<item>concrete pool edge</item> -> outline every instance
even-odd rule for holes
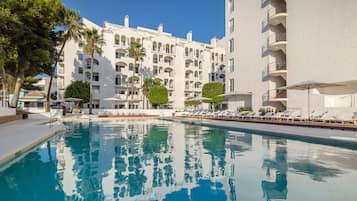
[[[311,143],[315,143],[351,149],[357,150],[357,132],[353,131],[347,131],[327,129],[290,126],[277,125],[269,124],[249,123],[245,122],[236,122],[217,120],[196,119],[176,117],[174,118],[159,118],[164,120],[203,126],[234,130],[244,132],[255,132],[253,133],[265,136],[282,137],[289,139],[302,141]]]
[[[39,145],[58,134],[58,133],[66,131],[66,127],[62,124],[58,126],[53,126],[54,131],[53,129],[41,137],[37,138],[30,142],[29,142],[22,146],[17,147],[15,150],[10,151],[10,152],[3,155],[0,155],[0,171],[4,169],[8,166],[12,164],[20,159],[28,153]],[[34,124],[39,125],[43,125],[48,126],[44,124],[51,123],[47,121],[41,121]]]

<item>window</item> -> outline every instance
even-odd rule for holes
[[[234,11],[234,0],[229,0],[229,9],[231,13]]]
[[[99,73],[98,72],[94,72],[93,75],[93,81],[99,81]]]
[[[78,55],[78,60],[82,61],[83,59],[83,55],[84,54],[80,53]]]
[[[122,80],[120,76],[118,76],[117,78],[116,76],[115,83],[117,85],[122,85]]]
[[[234,51],[234,39],[233,38],[229,40],[229,51],[232,52]]]
[[[123,52],[117,51],[116,54],[116,58],[121,59],[119,58],[125,57],[125,53]]]
[[[189,52],[188,53],[188,48],[186,46],[185,51],[185,56],[188,56]]]
[[[230,80],[229,84],[229,88],[230,92],[234,92],[234,79],[230,79],[229,82]]]
[[[78,74],[83,74],[83,69],[84,68],[80,67],[78,69]]]
[[[234,58],[230,58],[232,59],[229,59],[229,66],[230,72],[234,72]]]
[[[229,20],[229,27],[230,33],[234,32],[234,18],[233,18]]]
[[[93,92],[98,94],[99,92],[100,94],[100,86],[95,86],[94,84],[93,88]]]

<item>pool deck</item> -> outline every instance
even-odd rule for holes
[[[352,131],[331,129],[321,128],[315,128],[295,126],[279,125],[256,123],[238,122],[234,121],[214,120],[191,118],[173,117],[175,118],[161,118],[165,120],[175,121],[192,124],[199,125],[232,129],[240,131],[252,131],[258,134],[279,137],[284,137],[303,141],[320,143],[329,145],[342,146],[349,147],[347,148],[357,149],[357,131]]]
[[[49,119],[35,119],[19,120],[12,122],[0,125],[0,166],[16,157],[17,156],[33,148],[40,143],[55,135],[58,131],[65,130],[65,128],[62,124],[56,123],[49,123]]]

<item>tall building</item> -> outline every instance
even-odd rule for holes
[[[141,27],[133,28],[129,26],[129,18],[127,15],[124,20],[124,25],[119,25],[105,22],[103,27],[97,25],[84,18],[82,23],[89,28],[96,28],[103,36],[105,43],[102,55],[95,55],[95,61],[93,78],[94,104],[94,108],[110,108],[127,109],[146,108],[146,100],[141,91],[144,78],[151,78],[159,80],[169,91],[169,103],[165,106],[168,108],[183,109],[185,100],[193,97],[200,96],[203,84],[208,82],[211,78],[210,73],[217,71],[224,72],[224,59],[225,53],[224,44],[220,41],[214,38],[210,44],[193,41],[193,37],[192,32],[188,32],[185,39],[179,38],[165,32],[161,23],[156,30],[149,29]],[[82,48],[84,41],[77,42],[69,41],[65,47],[63,56],[57,72],[58,77],[59,99],[63,98],[64,90],[72,81],[77,80],[89,81],[90,76],[90,58],[84,53]],[[129,46],[132,41],[137,41],[145,48],[146,56],[134,67],[134,59],[129,57],[127,51]],[[120,100],[115,102],[107,101],[104,99],[117,96]],[[217,77],[213,77],[218,81],[224,82],[224,78],[217,73]]]
[[[227,62],[226,77],[226,90],[229,110],[235,110],[240,107],[251,107],[254,111],[262,107],[271,107],[283,110],[297,110],[303,114],[307,114],[307,91],[287,90],[284,87],[310,80],[316,82],[343,84],[344,87],[319,90],[313,90],[311,97],[311,104],[312,110],[347,110],[356,109],[357,77],[357,58],[355,54],[357,47],[357,1],[351,0],[342,1],[343,3],[331,0],[226,0],[226,58]]]

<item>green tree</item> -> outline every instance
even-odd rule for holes
[[[60,41],[60,49],[55,58],[55,62],[51,71],[50,75],[50,79],[47,93],[46,102],[47,102],[46,107],[46,111],[49,112],[50,108],[50,102],[49,104],[51,90],[53,79],[57,65],[58,62],[62,54],[67,41],[72,39],[76,42],[81,38],[82,30],[82,26],[80,23],[81,17],[78,12],[74,11],[70,9],[64,9],[62,15],[62,19],[61,24],[64,28],[64,31],[60,31],[58,34],[58,38]]]
[[[101,55],[102,51],[102,47],[105,43],[101,35],[99,34],[97,29],[93,28],[94,29],[85,29],[83,33],[84,38],[86,42],[86,43],[84,47],[84,52],[86,52],[89,56],[90,54],[90,70],[90,89],[89,108],[89,114],[92,114],[92,110],[93,104],[92,106],[93,98],[93,71],[94,65],[93,67],[94,59],[94,55],[95,53],[99,55]]]
[[[128,49],[129,58],[130,57],[134,59],[134,67],[131,82],[131,97],[133,100],[134,96],[134,92],[133,94],[134,88],[134,80],[135,72],[137,67],[137,63],[140,59],[141,61],[145,55],[146,55],[145,50],[139,42],[132,41]]]
[[[204,84],[204,85],[202,89],[202,96],[210,99],[211,100],[206,100],[203,102],[210,103],[213,105],[213,111],[215,108],[215,104],[220,103],[224,101],[224,97],[218,95],[220,95],[224,93],[224,87],[222,83],[218,82],[211,82]]]
[[[168,103],[168,90],[163,86],[152,86],[150,89],[150,94],[149,99],[152,105],[156,107],[159,105],[165,104]]]
[[[90,88],[89,83],[88,83],[81,81],[76,81],[72,83],[65,89],[65,95],[64,93],[65,98],[77,98],[82,99],[83,104],[84,103],[88,103],[90,99]]]
[[[10,11],[10,17],[1,20],[0,32],[0,36],[8,38],[11,47],[16,50],[17,57],[15,63],[7,63],[6,66],[7,72],[15,77],[16,81],[13,99],[11,104],[12,108],[17,106],[18,97],[22,83],[22,79],[27,76],[32,76],[42,72],[47,73],[51,67],[55,50],[55,39],[54,28],[60,24],[60,14],[64,8],[64,7],[60,0],[20,0],[2,0],[0,3],[0,11]]]
[[[38,78],[30,76],[29,76],[27,77],[26,77],[23,79],[22,88],[28,90],[39,90],[40,88],[36,86],[33,85],[36,84],[39,80]]]
[[[153,79],[149,78],[145,78],[144,81],[144,83],[142,87],[142,92],[144,96],[145,96],[147,100],[149,100],[150,94],[150,90],[152,86],[158,86],[160,85],[160,81],[158,80]],[[147,110],[148,108],[148,104],[146,106]],[[146,102],[148,103],[148,101]]]

